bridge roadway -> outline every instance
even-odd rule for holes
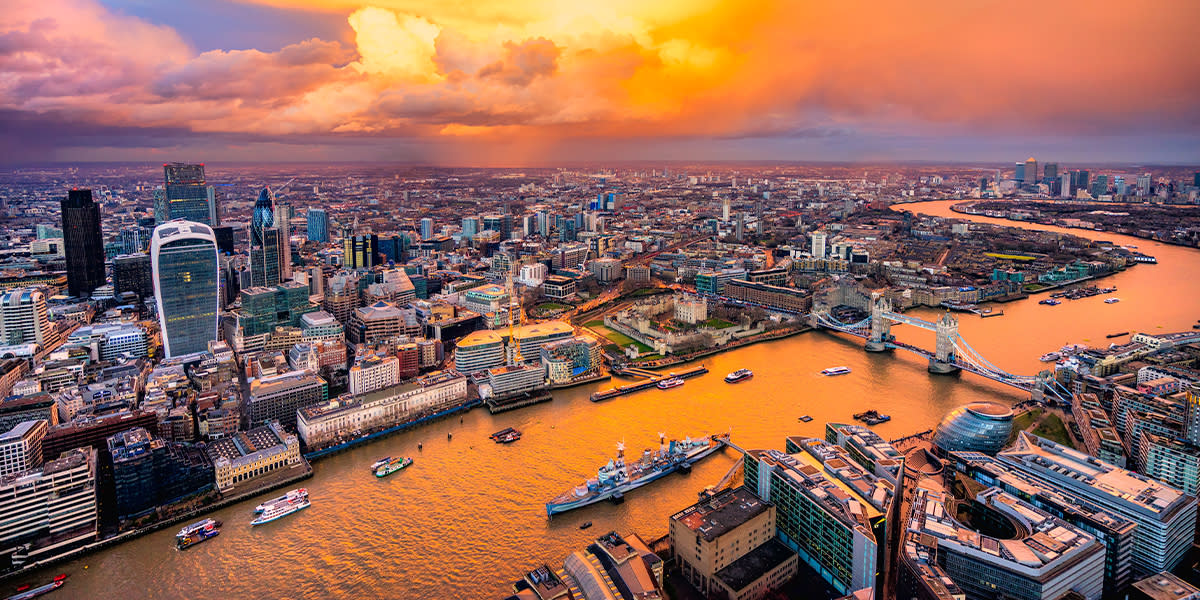
[[[889,336],[881,342],[885,349],[902,349],[922,356],[933,362],[943,362],[948,365],[1022,390],[1032,394],[1039,390],[1043,389],[1064,402],[1069,394],[1058,382],[1043,382],[1037,377],[1010,374],[997,367],[976,351],[955,332],[949,341],[953,344],[954,351],[949,360],[940,361],[936,353],[914,345],[900,342]],[[873,316],[853,324],[845,324],[838,321],[826,312],[813,313],[816,324],[822,327],[863,338],[869,341],[873,338],[870,324]],[[937,324],[919,319],[888,311],[880,313],[883,318],[898,323],[902,323],[928,330],[938,332]]]

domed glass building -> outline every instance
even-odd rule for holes
[[[938,452],[944,456],[949,451],[973,451],[994,455],[1002,449],[1012,430],[1013,413],[1010,408],[995,403],[979,402],[957,408],[948,413],[938,426],[933,437],[933,445]]]

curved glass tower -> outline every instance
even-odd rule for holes
[[[975,402],[955,409],[948,413],[938,426],[933,437],[933,445],[942,453],[957,451],[980,452],[993,456],[1002,449],[1010,435],[1014,415],[1011,409],[1002,405],[986,402]]]
[[[263,188],[260,192],[254,208],[250,231],[251,276],[253,285],[271,287],[278,285],[281,281],[281,263],[280,259],[281,243],[281,235],[279,229],[275,227],[274,212],[274,202],[269,188]]]
[[[219,266],[215,235],[209,225],[178,219],[159,225],[154,231],[151,244],[151,255],[154,287],[159,321],[166,356],[170,357],[208,350],[208,342],[217,340],[219,301]]]

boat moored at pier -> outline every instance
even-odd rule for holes
[[[730,373],[723,379],[728,383],[737,383],[749,379],[753,377],[753,372],[749,369],[742,368]]]
[[[293,490],[282,496],[269,500],[258,505],[253,511],[257,514],[261,514],[272,505],[286,501],[291,502],[296,502],[302,499],[307,500],[308,493],[306,488],[301,488]]]
[[[625,493],[642,486],[711,455],[729,442],[729,434],[716,435],[667,441],[665,435],[660,432],[660,444],[657,450],[645,449],[639,458],[626,460],[624,442],[617,444],[618,455],[599,469],[595,478],[590,479],[553,499],[545,505],[548,517],[606,500],[617,502],[623,501]]]

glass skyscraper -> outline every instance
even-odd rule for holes
[[[278,285],[281,280],[281,262],[280,258],[281,238],[280,232],[274,225],[274,205],[269,188],[263,188],[260,192],[254,209],[250,231],[251,276],[253,285],[270,287]]]
[[[69,295],[79,297],[89,297],[94,289],[105,284],[105,254],[100,222],[100,207],[93,199],[91,189],[72,189],[60,204],[61,208]]]
[[[307,212],[307,240],[321,243],[328,243],[330,236],[329,234],[330,230],[327,212],[323,209],[313,208],[309,208]]]
[[[160,223],[176,219],[182,219],[207,225],[211,227],[219,225],[214,189],[206,184],[204,164],[169,163],[164,165],[165,187],[156,193],[155,204],[156,217]]]
[[[165,355],[169,357],[205,351],[209,342],[217,340],[219,302],[218,259],[215,237],[210,226],[184,220],[173,220],[158,226],[154,231],[151,246],[151,255],[155,295]]]

